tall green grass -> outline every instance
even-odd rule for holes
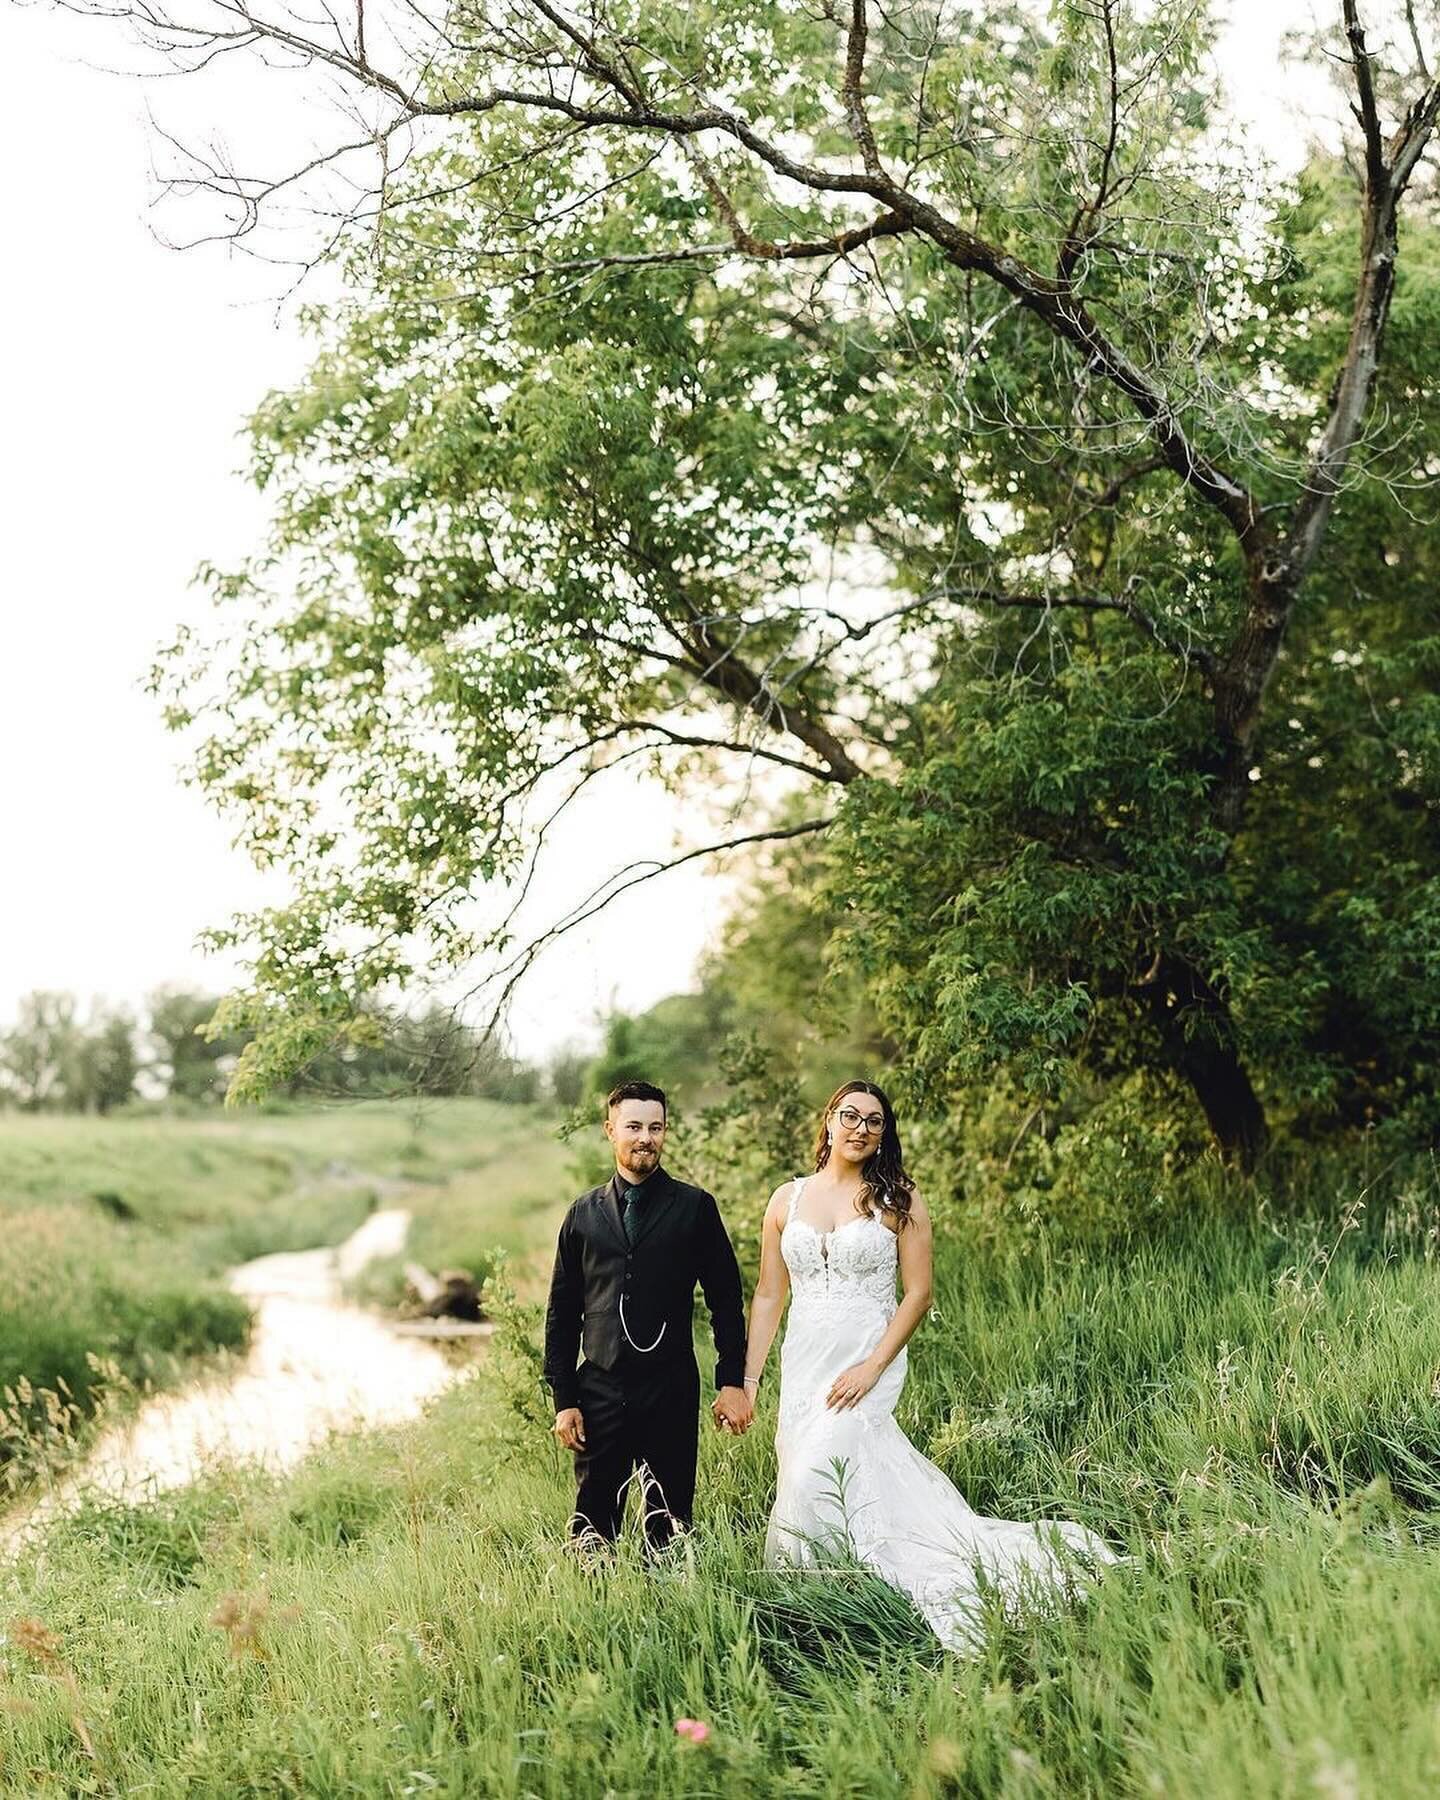
[[[0,1466],[11,1483],[24,1478],[35,1455],[59,1453],[107,1391],[176,1379],[198,1355],[243,1347],[249,1332],[249,1309],[220,1279],[227,1267],[271,1251],[305,1249],[342,1240],[398,1182],[418,1213],[434,1209],[448,1179],[483,1165],[519,1121],[543,1143],[537,1165],[555,1181],[564,1160],[542,1114],[483,1102],[451,1100],[174,1117],[137,1112],[107,1119],[0,1115]],[[464,1195],[448,1202],[455,1218],[463,1217]]]
[[[1083,1603],[994,1618],[983,1655],[945,1657],[901,1597],[860,1575],[784,1578],[758,1566],[773,1473],[773,1390],[749,1438],[704,1440],[697,1536],[657,1569],[628,1541],[612,1567],[587,1570],[565,1548],[568,1472],[545,1436],[543,1395],[494,1366],[446,1395],[417,1426],[335,1444],[285,1480],[231,1474],[142,1508],[94,1508],[55,1530],[43,1557],[11,1574],[9,1635],[0,1721],[0,1777],[9,1793],[115,1791],[147,1795],[872,1796],[1432,1796],[1440,1787],[1440,1271],[1423,1238],[1396,1244],[1345,1219],[1195,1223],[1125,1250],[1011,1255],[941,1240],[935,1316],[915,1339],[904,1423],[980,1508],[1016,1517],[1061,1513],[1084,1520],[1134,1556]],[[707,1722],[711,1740],[694,1748],[674,1733],[678,1716]]]

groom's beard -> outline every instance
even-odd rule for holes
[[[636,1174],[648,1174],[658,1165],[659,1151],[648,1147],[628,1147],[619,1157],[620,1166]]]

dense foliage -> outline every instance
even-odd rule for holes
[[[1228,1155],[1252,1164],[1276,1127],[1292,1137],[1386,1124],[1413,1140],[1435,1124],[1440,978],[1440,635],[1432,533],[1440,256],[1425,149],[1440,101],[1416,60],[1434,8],[1380,14],[1335,41],[1361,130],[1354,162],[1317,155],[1297,182],[1275,180],[1219,127],[1203,10],[1189,5],[909,6],[872,18],[788,6],[602,5],[583,25],[524,1],[455,18],[405,116],[432,134],[388,179],[378,217],[339,235],[344,296],[313,315],[320,348],[308,379],[265,403],[254,421],[255,476],[274,498],[273,541],[247,567],[213,575],[234,627],[222,645],[183,644],[158,677],[176,727],[197,732],[197,778],[240,819],[256,854],[292,867],[295,903],[239,925],[257,974],[226,1020],[255,1031],[237,1085],[258,1092],[351,1031],[362,997],[420,967],[480,960],[498,1005],[528,960],[511,922],[474,905],[485,884],[522,873],[548,812],[608,769],[650,767],[705,806],[718,839],[830,829],[829,950],[868,983],[872,1033],[894,1042],[912,1097],[937,1116],[977,1078],[1003,1081],[1020,1109],[1118,1085],[1142,1106],[1203,1120]],[[627,849],[655,853],[631,790],[609,778]],[[339,66],[373,86],[364,52]]]

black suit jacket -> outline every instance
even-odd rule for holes
[[[746,1335],[739,1267],[714,1198],[704,1189],[676,1180],[660,1167],[644,1182],[644,1208],[633,1247],[626,1240],[615,1178],[578,1197],[560,1227],[546,1319],[544,1369],[558,1410],[578,1405],[577,1356],[583,1346],[584,1360],[610,1372],[628,1357],[652,1368],[694,1357],[691,1320],[695,1287],[699,1282],[710,1314],[717,1357],[716,1387],[742,1384]],[[619,1313],[622,1301],[630,1342],[648,1347],[665,1327],[659,1346],[641,1358],[628,1344]]]

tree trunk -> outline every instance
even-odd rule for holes
[[[1385,145],[1367,123],[1370,152],[1362,231],[1361,264],[1345,358],[1331,393],[1328,416],[1307,469],[1303,487],[1280,542],[1260,527],[1240,539],[1248,574],[1245,616],[1232,642],[1217,660],[1213,682],[1214,713],[1219,743],[1219,777],[1215,794],[1215,819],[1227,837],[1241,829],[1248,800],[1250,770],[1266,690],[1280,656],[1284,636],[1306,580],[1320,554],[1336,501],[1342,490],[1353,449],[1362,437],[1380,365],[1381,350],[1394,292],[1399,247],[1397,206],[1421,149],[1429,139],[1434,116],[1425,123],[1417,113],[1406,126],[1406,143],[1391,145],[1396,161],[1387,164]],[[1356,22],[1351,33],[1359,70],[1368,70],[1362,35]],[[1361,77],[1362,98],[1368,87],[1368,72]]]
[[[1198,971],[1182,958],[1165,953],[1139,987],[1172,1068],[1189,1084],[1202,1108],[1223,1159],[1250,1173],[1266,1146],[1269,1133],[1263,1107],[1235,1046],[1233,1026],[1225,1000]]]
[[[1249,773],[1266,689],[1278,660],[1285,631],[1299,592],[1291,580],[1273,582],[1257,575],[1240,630],[1213,679],[1214,709],[1219,749],[1213,816],[1227,837],[1233,836],[1242,826],[1250,789]]]

